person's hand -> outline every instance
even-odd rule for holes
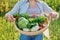
[[[32,14],[31,13],[30,18],[34,18],[36,15],[37,14]]]
[[[56,19],[58,19],[59,15],[57,12],[54,12],[50,13],[49,17],[55,20]]]
[[[14,21],[14,17],[10,14],[6,14],[5,16],[8,21],[13,22]]]

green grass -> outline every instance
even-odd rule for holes
[[[19,38],[19,34],[15,28],[14,27],[14,23],[13,22],[11,23],[7,21],[6,20],[4,17],[0,17],[0,40],[18,40]],[[50,33],[50,37],[51,35],[50,40],[60,40],[60,35],[59,37],[60,33],[60,16],[59,19],[54,21],[51,21],[51,23],[49,27]],[[44,39],[44,40],[48,40],[45,36]]]
[[[0,17],[0,40],[18,40],[18,37],[19,33],[15,30],[14,25],[14,24],[7,21],[6,21],[4,17]]]
[[[51,23],[49,27],[50,35],[50,40],[60,40],[60,35],[59,37],[60,33],[60,16],[58,20],[51,21]],[[47,40],[46,36],[45,39]]]

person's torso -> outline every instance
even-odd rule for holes
[[[26,13],[27,11],[28,14],[32,14],[33,13],[37,15],[41,15],[44,16],[43,8],[39,2],[37,2],[35,7],[33,8],[29,8],[29,3],[24,3],[24,4],[20,6],[20,13]]]
[[[26,11],[30,16],[32,14],[41,15],[41,11],[38,6],[37,4],[36,6],[32,8],[28,7],[27,11]]]

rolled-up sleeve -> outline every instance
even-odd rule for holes
[[[45,13],[50,13],[54,11],[53,9],[52,11],[52,8],[48,6],[45,2],[42,2],[43,9]]]
[[[52,14],[56,14],[57,16],[58,17],[59,17],[59,13],[55,11],[44,2],[42,0],[42,3],[43,9],[46,14],[47,15],[48,15],[52,13]]]
[[[19,2],[17,2],[13,8],[11,8],[13,9],[6,14],[11,14],[11,15],[15,13],[16,12],[18,12],[19,8]]]

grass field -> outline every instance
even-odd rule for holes
[[[19,34],[14,27],[14,23],[13,22],[11,23],[7,21],[6,20],[4,17],[0,17],[0,40],[18,40],[19,36]],[[51,23],[49,27],[50,33],[50,37],[51,35],[50,40],[60,40],[60,35],[59,37],[60,33],[60,16],[59,19],[54,21],[51,21]],[[45,36],[44,39],[44,40],[48,40]]]

